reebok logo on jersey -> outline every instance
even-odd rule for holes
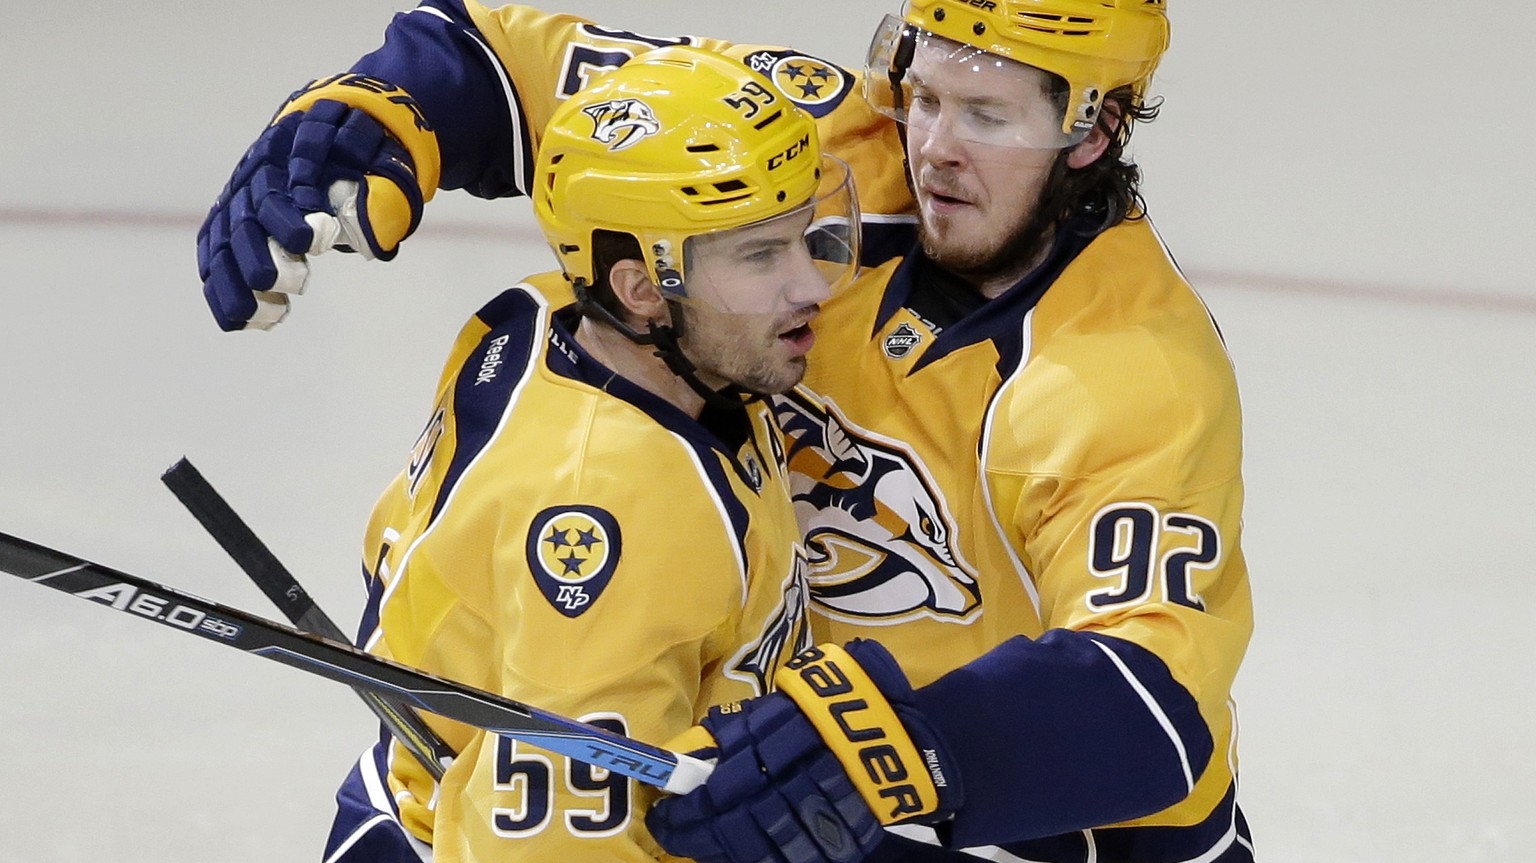
[[[574,618],[588,610],[604,591],[615,572],[621,550],[621,537],[618,524],[611,514],[596,506],[566,505],[547,508],[538,513],[531,522],[526,544],[526,557],[529,570],[541,592],[554,608],[566,617]]]
[[[504,362],[501,357],[502,350],[511,338],[507,335],[502,335],[492,341],[483,360],[474,385],[476,386],[493,381],[499,368]]]

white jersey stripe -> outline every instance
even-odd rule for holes
[[[1005,549],[1018,577],[1030,600],[1037,617],[1042,613],[1040,597],[1032,575],[1023,564],[1009,539],[1011,532],[1004,527],[999,519],[986,478],[986,467],[989,463],[992,435],[993,420],[1004,393],[1008,392],[1010,385],[1023,371],[1028,364],[1032,342],[1033,308],[1024,317],[1021,329],[1022,344],[1019,364],[1010,377],[999,386],[984,415],[981,431],[982,436],[978,466],[978,480],[989,520],[1000,538],[1000,545]]]
[[[1171,721],[1158,703],[1151,694],[1117,655],[1102,643],[1095,639],[1093,643],[1109,658],[1129,684],[1142,700],[1169,738],[1177,753],[1187,787],[1186,793],[1193,791],[1195,783],[1185,745]]]
[[[485,54],[498,73],[498,79],[502,87],[512,126],[512,143],[513,183],[518,192],[524,196],[528,195],[527,180],[529,173],[529,155],[524,145],[531,133],[524,119],[521,105],[504,66],[494,52],[476,30],[463,30]],[[452,23],[452,19],[440,10],[417,7],[409,12],[434,15]]]

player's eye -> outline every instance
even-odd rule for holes
[[[938,97],[928,90],[923,88],[913,88],[910,95],[910,102],[914,108],[921,108],[925,110],[936,110],[938,105]]]
[[[745,251],[738,259],[745,263],[760,266],[765,266],[773,264],[779,260],[785,248],[784,244],[774,244],[772,245],[757,246]]]
[[[1009,122],[1007,118],[993,111],[982,109],[972,109],[969,113],[970,120],[977,125],[989,128],[997,128]]]

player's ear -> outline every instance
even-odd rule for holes
[[[1079,169],[1089,166],[1102,157],[1120,127],[1121,117],[1109,100],[1105,100],[1104,111],[1088,136],[1068,151],[1067,162],[1069,168]]]
[[[641,320],[667,320],[667,306],[659,288],[652,282],[647,268],[642,261],[635,259],[624,259],[614,263],[609,272],[609,283],[617,300],[630,315]]]

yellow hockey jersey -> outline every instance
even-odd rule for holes
[[[852,165],[865,218],[865,275],[823,310],[805,393],[776,400],[810,558],[811,618],[817,641],[872,637],[891,648],[960,751],[968,799],[946,836],[947,845],[987,844],[1013,830],[1034,838],[1006,846],[1017,857],[1034,860],[1229,860],[1251,852],[1236,795],[1236,734],[1230,687],[1251,632],[1250,596],[1241,545],[1241,419],[1232,369],[1214,323],[1143,217],[1099,233],[1081,226],[1062,231],[1048,261],[1009,292],[965,314],[942,320],[923,305],[944,278],[917,255],[899,129],[858,97],[859,74],[791,50],[689,37],[654,38],[516,4],[492,9],[469,0],[432,0],[397,18],[383,48],[353,68],[402,86],[420,102],[442,148],[442,186],[492,198],[525,192],[539,131],[559,100],[597,73],[654,46],[686,42],[719,50],[765,73],[819,122],[823,146]]]
[[[1210,315],[1174,267],[1148,221],[1127,222],[1091,238],[1052,280],[1028,281],[949,326],[937,328],[911,306],[923,269],[918,258],[887,262],[824,310],[806,384],[821,397],[780,399],[796,499],[810,552],[813,623],[818,639],[874,638],[889,647],[918,687],[973,659],[1007,680],[1002,692],[951,681],[934,695],[948,712],[1016,704],[1027,717],[998,732],[1060,747],[1073,772],[1094,761],[1083,750],[1114,750],[1101,766],[1107,788],[1117,786],[1115,759],[1138,757],[1112,740],[1118,733],[1177,752],[1167,772],[1186,783],[1182,803],[1116,826],[1198,826],[1216,838],[1237,840],[1235,714],[1229,691],[1253,626],[1246,569],[1240,546],[1242,500],[1240,410],[1231,366]],[[1060,693],[1082,705],[1099,703],[1086,678],[1146,709],[1130,720],[1028,716],[1044,693]],[[963,747],[987,737],[974,718],[952,724]],[[1108,636],[1122,643],[1112,658],[1102,639],[1074,642],[1065,633]],[[1102,853],[1128,834],[1109,829],[1092,839]],[[1107,660],[1116,672],[1089,676],[1089,659]],[[989,655],[1017,635],[1036,641]],[[1022,804],[1028,793],[1015,786],[1012,805]],[[1197,704],[1199,717],[1176,714]]]
[[[688,729],[713,704],[762,694],[780,661],[807,645],[803,552],[787,492],[784,454],[772,410],[763,402],[694,419],[593,360],[571,336],[576,317],[525,284],[499,295],[462,329],[442,377],[435,406],[405,470],[384,493],[369,524],[364,558],[379,587],[365,647],[382,656],[657,744]],[[433,717],[429,721],[459,754],[439,785],[397,745],[386,778],[403,823],[417,837],[432,843],[436,861],[651,860],[661,855],[642,825],[652,788],[531,746]],[[564,291],[557,276],[541,282],[553,297]]]

